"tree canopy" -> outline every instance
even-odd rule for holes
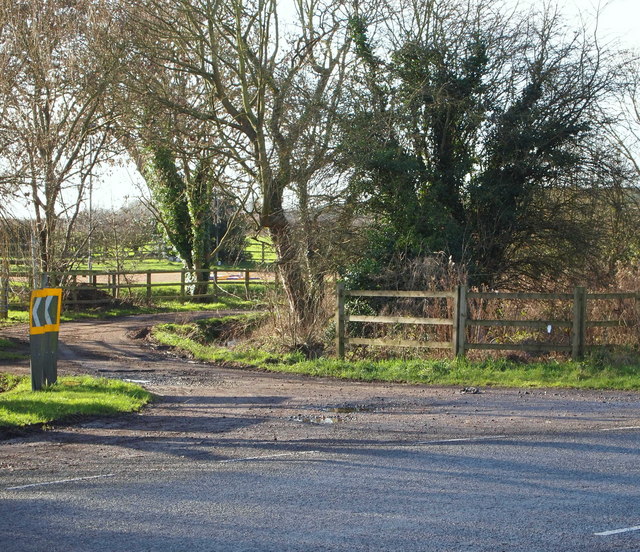
[[[365,211],[382,223],[396,246],[415,255],[444,251],[458,262],[468,264],[473,282],[497,285],[580,273],[590,261],[604,254],[597,221],[618,202],[620,188],[630,185],[623,164],[605,140],[601,130],[612,123],[604,104],[619,84],[615,76],[616,60],[583,30],[570,31],[554,9],[504,18],[491,2],[431,2],[413,4],[385,30],[394,32],[385,49],[373,48],[366,18],[360,17],[352,24],[365,86],[355,87],[358,102],[345,119],[345,162],[354,168],[351,187],[365,199]]]

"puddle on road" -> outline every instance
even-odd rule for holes
[[[157,372],[157,369],[145,369],[141,368],[125,369],[111,369],[97,369],[96,371],[100,373],[125,373],[129,374],[136,373],[146,373]]]
[[[328,425],[342,422],[344,420],[340,417],[329,417],[322,415],[295,415],[290,417],[289,416],[289,420],[297,422],[311,424]]]
[[[289,420],[302,423],[328,425],[338,423],[342,423],[354,419],[350,414],[373,412],[379,412],[380,408],[372,405],[356,404],[341,404],[339,405],[330,405],[319,407],[320,406],[311,405],[302,408],[309,410],[314,410],[339,415],[335,416],[322,414],[318,415],[304,414],[300,414],[288,417]]]
[[[341,405],[339,406],[328,406],[322,409],[327,412],[338,413],[348,413],[371,412],[376,412],[380,410],[375,407],[370,405]]]

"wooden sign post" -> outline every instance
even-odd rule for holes
[[[62,290],[57,288],[46,288],[32,291],[30,305],[30,335],[32,390],[40,390],[46,386],[54,384],[57,380],[57,364],[58,340],[62,299]]]

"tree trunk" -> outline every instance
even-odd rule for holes
[[[207,298],[199,296],[207,295],[208,291],[210,273],[208,263],[200,263],[196,261],[188,274],[190,284],[189,289],[189,293],[193,296],[196,302],[206,302]]]
[[[316,298],[308,278],[303,269],[304,264],[300,262],[298,255],[298,249],[291,225],[283,215],[275,217],[271,217],[269,229],[273,244],[276,251],[278,270],[291,312],[295,319],[295,323],[305,328],[313,322],[316,312],[315,306]]]

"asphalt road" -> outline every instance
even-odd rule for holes
[[[168,358],[123,339],[123,332],[131,331],[130,322],[119,328],[105,325],[90,344],[90,327],[77,326],[67,344],[62,370],[96,372],[113,377],[144,380],[162,399],[139,414],[102,420],[86,420],[0,441],[0,551],[305,551],[640,551],[640,396],[634,393],[482,389],[478,394],[461,394],[459,389],[351,383],[230,370]]]
[[[3,551],[173,550],[200,551],[359,551],[380,550],[425,551],[614,551],[640,549],[640,530],[603,535],[597,534],[640,526],[638,475],[638,429],[613,431],[547,436],[482,438],[478,440],[392,444],[374,441],[356,447],[338,443],[315,447],[282,445],[231,460],[164,458],[128,469],[126,462],[118,461],[62,473],[52,480],[37,472],[17,486],[4,476],[0,493],[0,532]]]

